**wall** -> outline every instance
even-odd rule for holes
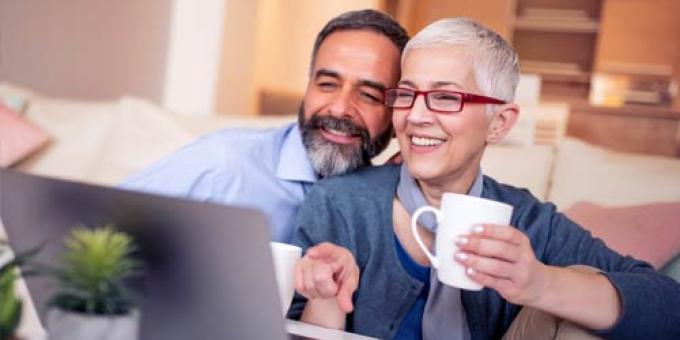
[[[97,0],[45,0],[37,1],[15,0],[0,0],[0,80],[12,82],[48,95],[72,97],[82,99],[113,99],[125,94],[139,95],[159,102],[162,97],[171,1],[165,0],[121,0],[113,1]]]
[[[256,111],[255,104],[252,94],[255,90],[254,74],[255,60],[255,50],[257,37],[259,1],[236,1],[227,1],[224,18],[217,84],[215,96],[215,108],[217,112],[225,114],[252,114]]]
[[[254,84],[254,91],[250,95],[251,101],[255,102],[260,91],[265,90],[284,93],[303,94],[307,83],[311,51],[316,36],[327,21],[341,13],[350,10],[370,8],[376,8],[380,5],[378,0],[355,0],[333,1],[301,0],[294,1],[280,0],[259,0],[255,53]]]
[[[604,64],[611,62],[662,65],[666,65],[673,68],[676,78],[680,77],[680,1],[674,0],[604,0],[596,61],[596,69],[602,68]]]
[[[231,48],[237,48],[241,46],[232,46],[223,41],[224,14],[227,4],[242,2],[238,0],[172,0],[173,6],[169,29],[170,33],[162,105],[176,112],[192,114],[212,114],[215,110],[215,102],[220,66],[220,54],[223,43]]]
[[[410,35],[413,35],[432,22],[443,18],[461,16],[471,17],[499,33],[505,38],[509,38],[510,34],[509,18],[514,15],[515,5],[515,0],[403,0],[399,0],[397,6],[397,11],[396,16],[408,31]]]

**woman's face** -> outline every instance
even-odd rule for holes
[[[402,154],[411,174],[419,180],[434,184],[450,185],[457,182],[461,177],[468,178],[477,175],[481,158],[487,139],[489,123],[486,114],[486,104],[465,103],[461,112],[451,113],[439,113],[429,110],[426,105],[424,96],[419,95],[411,109],[393,109],[393,123]],[[474,77],[472,64],[465,52],[465,47],[419,48],[408,51],[404,59],[399,87],[420,90],[446,90],[481,94]]]

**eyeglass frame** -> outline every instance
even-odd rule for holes
[[[417,90],[413,89],[396,87],[397,88],[388,88],[383,91],[383,104],[387,107],[393,109],[412,109],[419,95],[423,95],[425,100],[426,107],[433,112],[442,113],[457,113],[463,111],[465,103],[494,104],[507,104],[507,102],[496,98],[458,91],[444,90]],[[439,110],[431,108],[429,94],[434,92],[441,93],[453,93],[461,96],[460,109],[456,111],[448,110]],[[394,91],[397,90],[402,90],[409,91],[414,93],[413,100],[409,106],[399,107],[392,106],[387,104],[388,91]]]

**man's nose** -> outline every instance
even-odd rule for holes
[[[340,118],[353,118],[356,113],[354,109],[352,101],[353,99],[353,94],[351,89],[343,89],[336,93],[329,105],[329,112],[332,116]]]
[[[409,123],[416,124],[423,124],[432,123],[434,119],[434,113],[427,107],[425,95],[417,95],[415,99],[414,103],[408,114],[407,118]]]

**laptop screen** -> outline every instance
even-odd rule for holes
[[[144,275],[128,283],[140,295],[139,306],[141,313],[141,339],[229,338],[286,339],[277,290],[269,242],[269,231],[265,217],[254,210],[159,196],[22,174],[0,168],[0,215],[15,253],[46,243],[34,260],[54,267],[62,249],[63,237],[75,226],[80,224],[90,227],[112,224],[133,237],[139,250],[135,255],[144,263]],[[47,277],[28,277],[26,283],[42,320],[47,310],[46,303],[54,291],[54,280]]]

